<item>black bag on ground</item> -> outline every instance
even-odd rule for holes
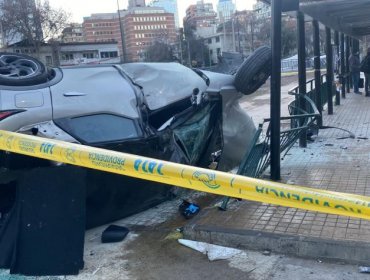
[[[364,88],[364,80],[365,79],[361,78],[359,80],[359,88]]]
[[[85,225],[85,189],[86,182],[84,169],[70,166],[50,167],[28,170],[17,180],[16,189],[16,202],[0,230],[0,268],[9,269],[11,274],[19,274],[37,276],[78,274],[79,270],[83,268],[83,256]]]

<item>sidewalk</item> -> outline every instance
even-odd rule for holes
[[[271,250],[275,252],[305,257],[338,259],[349,262],[369,264],[370,256],[370,221],[340,216],[295,209],[248,201],[233,201],[227,211],[223,212],[213,208],[205,211],[185,227],[185,236],[192,239],[229,246],[258,250]],[[320,130],[319,134],[314,143],[309,143],[307,148],[303,149],[295,145],[284,158],[281,163],[282,171],[282,182],[292,184],[347,193],[370,196],[370,130],[370,98],[349,93],[346,99],[340,101],[342,105],[334,107],[334,115],[329,116],[324,112],[324,125],[338,127],[349,130],[356,135],[356,139],[339,139],[348,136],[346,132],[336,129],[330,129]]]

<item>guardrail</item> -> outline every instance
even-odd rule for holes
[[[370,197],[329,191],[278,183],[195,167],[139,156],[70,143],[0,130],[0,149],[11,152],[65,163],[133,177],[215,194],[273,204],[303,209],[366,219],[370,219]]]

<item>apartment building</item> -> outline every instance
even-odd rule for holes
[[[84,36],[86,42],[94,43],[101,42],[117,42],[119,51],[120,54],[124,54],[124,50],[122,46],[121,31],[120,26],[119,17],[118,13],[97,13],[92,15],[88,17],[84,17],[83,24],[82,23]],[[121,19],[127,14],[127,11],[120,11],[120,15]],[[123,60],[123,57],[120,58]]]
[[[196,29],[204,27],[209,27],[215,24],[216,24],[217,13],[214,11],[212,3],[206,3],[205,4],[203,0],[202,1],[198,1],[196,5],[190,5],[186,10],[186,16],[184,20],[186,24],[195,28]]]
[[[146,49],[157,41],[165,42],[167,44],[174,44],[176,40],[176,34],[174,14],[166,12],[163,8],[155,7],[139,7],[131,9],[124,17],[123,20],[126,56],[128,61],[144,61]]]
[[[61,40],[63,43],[84,42],[85,40],[83,33],[83,28],[82,24],[78,23],[71,23],[62,31],[62,35]]]

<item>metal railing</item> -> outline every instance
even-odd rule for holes
[[[288,106],[290,116],[281,117],[280,148],[281,153],[287,153],[302,134],[306,133],[308,129],[315,125],[315,121],[320,117],[320,113],[316,106],[315,102],[311,99],[310,95],[315,97],[313,84],[312,80],[307,83],[310,84],[310,90],[309,94],[301,95],[298,92],[298,86],[288,93],[295,95],[295,99]],[[271,163],[271,119],[264,119],[263,123],[260,124],[253,140],[253,145],[246,153],[238,169],[237,174],[256,178],[260,178]],[[221,210],[226,210],[229,201],[229,197],[225,197],[221,206],[220,207]],[[324,84],[325,75],[322,75],[321,80],[321,87],[325,88],[326,82]],[[303,100],[305,104],[303,109],[300,105]],[[290,127],[286,124],[286,122],[290,122]]]
[[[306,94],[315,104],[317,108],[318,105],[316,104],[318,104],[317,99],[319,98],[316,93],[315,88],[315,79],[311,79],[306,82],[306,86],[307,90],[306,89]],[[321,101],[322,106],[324,106],[328,101],[327,83],[326,78],[326,74],[322,74],[321,77],[320,85]],[[288,91],[288,94],[296,96],[296,100],[298,98],[299,90],[299,86],[297,86]],[[323,108],[319,108],[318,109],[321,113],[322,109]]]

